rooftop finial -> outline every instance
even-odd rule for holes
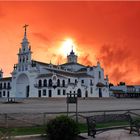
[[[70,54],[74,54],[73,48],[73,44],[72,46],[72,49]]]
[[[25,30],[24,36],[26,36],[26,30],[29,25],[26,24],[22,27],[26,29]]]

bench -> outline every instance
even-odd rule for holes
[[[136,120],[132,119],[132,118],[129,114],[128,117],[130,125],[130,135],[132,132],[133,131],[137,132],[140,137],[140,120]]]
[[[91,137],[95,138],[95,135],[101,133],[105,131],[116,129],[124,129],[130,127],[130,133],[131,135],[132,131],[136,131],[138,134],[139,136],[140,134],[139,130],[140,128],[140,123],[138,121],[134,121],[130,115],[128,114],[110,114],[106,115],[102,115],[90,116],[85,119],[87,119],[88,135],[89,136],[93,136]],[[128,125],[113,126],[111,127],[97,128],[97,124],[100,123],[108,123],[112,121],[112,122],[115,121],[124,121],[128,122]]]

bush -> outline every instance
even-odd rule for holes
[[[49,139],[50,140],[74,140],[77,136],[79,132],[78,125],[75,121],[70,118],[66,116],[58,116],[60,117],[56,117],[55,119],[49,121],[46,127],[46,132],[47,136]]]

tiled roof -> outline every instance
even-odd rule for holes
[[[106,85],[102,84],[104,83],[98,82],[96,86],[99,87],[104,87]]]

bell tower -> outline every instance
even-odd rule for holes
[[[3,72],[1,68],[0,73],[0,79],[4,78],[3,77]]]
[[[70,53],[67,57],[67,63],[77,63],[77,54],[76,56],[74,51],[73,51],[73,47]]]
[[[27,37],[27,29],[28,25],[25,24],[23,27],[24,29],[24,35],[23,39],[21,43],[21,48],[19,48],[18,59],[18,67],[19,71],[23,71],[28,70],[28,65],[31,64],[31,54],[32,54],[31,50],[31,46],[29,44]]]

